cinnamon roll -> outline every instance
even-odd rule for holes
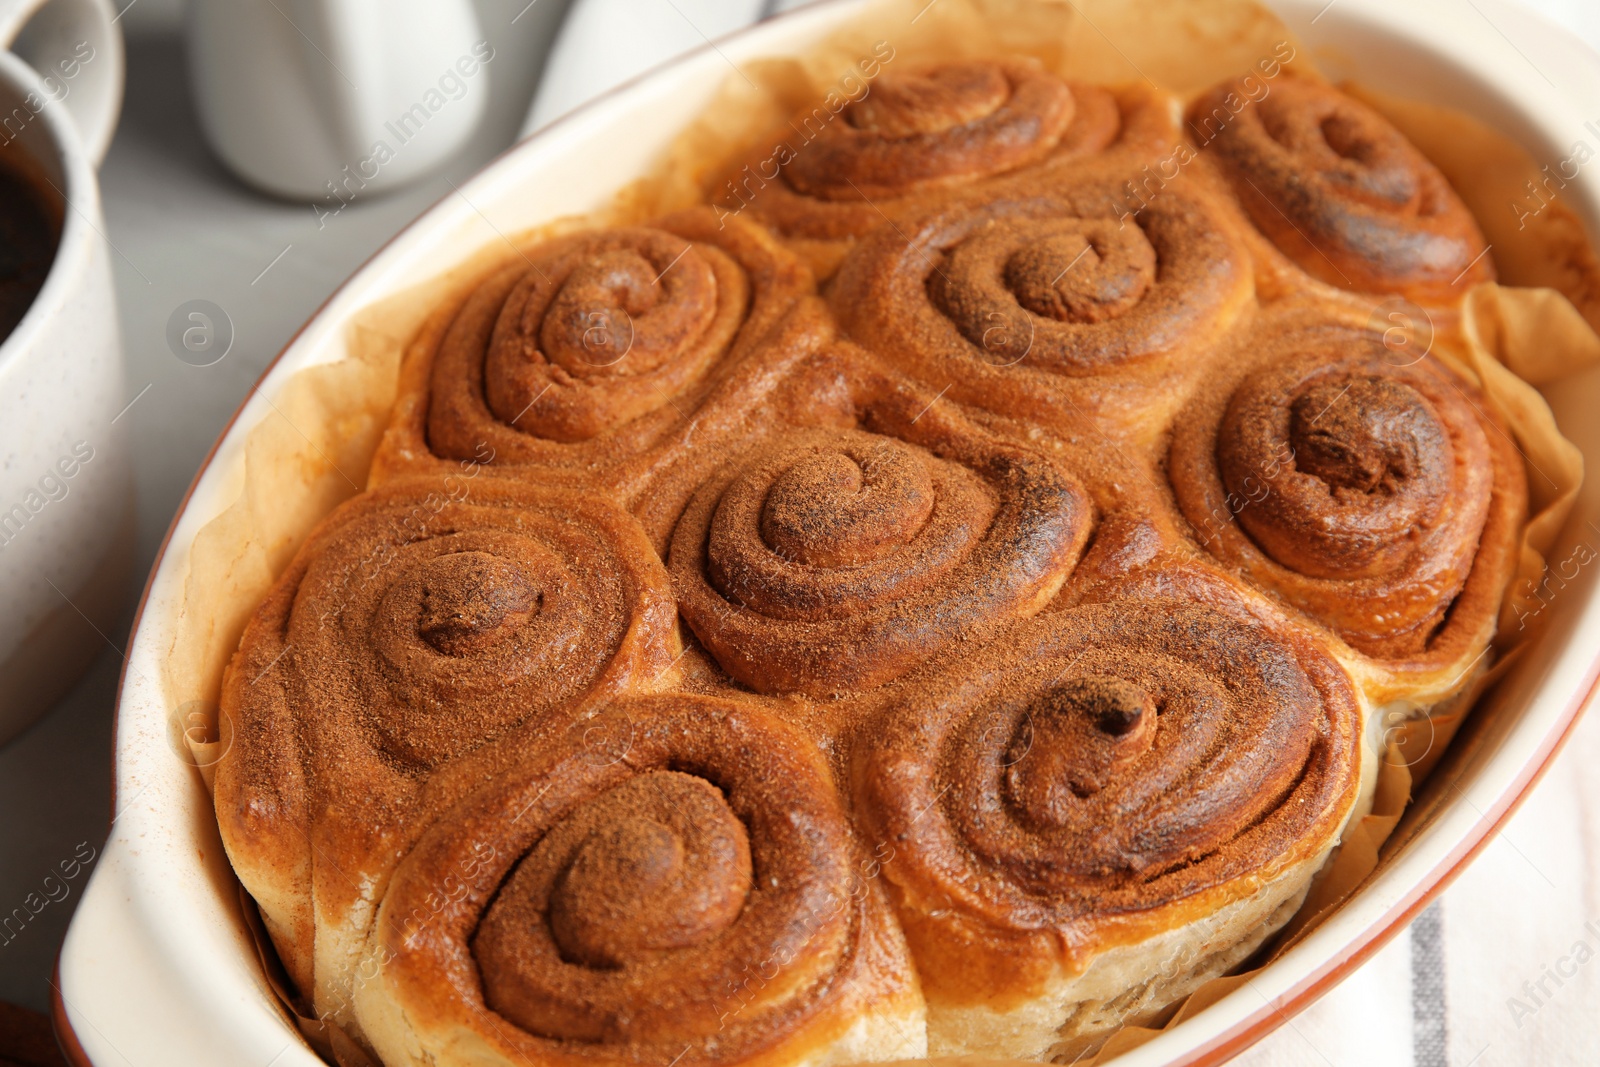
[[[1143,157],[1173,143],[1164,99],[1144,85],[1110,88],[1067,82],[1031,58],[1017,58],[952,61],[908,73],[888,72],[836,112],[822,105],[797,115],[712,192],[713,206],[726,215],[747,211],[808,253],[818,274],[829,275],[852,240],[937,198],[939,193],[1048,162],[1118,151]]]
[[[662,444],[720,389],[723,407],[742,411],[757,402],[766,381],[739,363],[762,343],[811,282],[805,267],[759,228],[697,207],[648,226],[592,231],[553,240],[479,282],[451,317],[437,319],[421,336],[405,368],[396,418],[374,464],[374,484],[403,473],[449,469],[458,461],[506,467],[537,467],[545,481],[601,471],[620,481],[624,465]],[[805,352],[805,338],[787,337],[780,358]],[[702,437],[715,430],[715,417],[700,419]]]
[[[1172,489],[1201,546],[1252,582],[1327,625],[1355,649],[1398,666],[1475,656],[1486,647],[1515,561],[1528,498],[1521,459],[1503,424],[1477,390],[1435,355],[1416,359],[1390,351],[1379,336],[1361,327],[1303,316],[1266,322],[1244,343],[1238,370],[1221,376],[1176,423],[1169,458]]]
[[[250,622],[222,683],[221,719],[230,756],[218,766],[214,795],[222,836],[235,869],[257,900],[294,980],[308,999],[344,1004],[335,986],[338,951],[348,952],[393,840],[404,838],[411,796],[435,768],[526,723],[539,722],[584,700],[606,698],[666,681],[679,647],[668,580],[639,525],[625,513],[588,495],[480,478],[450,486],[434,480],[397,483],[350,500],[318,526]],[[313,900],[324,919],[313,922]]]
[[[1049,1059],[1080,1056],[1118,1025],[1146,1021],[1167,1005],[1240,962],[1291,916],[1352,811],[1359,777],[1358,701],[1343,671],[1309,639],[1236,610],[1190,600],[1134,597],[1053,612],[1019,625],[972,657],[892,694],[885,715],[865,728],[854,760],[854,788],[864,835],[893,845],[882,866],[927,997],[930,1053]]]
[[[848,333],[867,348],[949,396],[1006,417],[1021,417],[1058,426],[1097,414],[1113,422],[1159,425],[1163,411],[1181,401],[1186,382],[1204,367],[1195,357],[1232,324],[1251,295],[1251,273],[1239,236],[1200,190],[1174,186],[1138,210],[1126,201],[1118,170],[1089,167],[1055,176],[1048,188],[967,200],[865,241],[843,264],[831,294],[831,305]]]
[[[588,729],[608,739],[600,748],[569,743],[535,745],[505,774],[442,818],[403,858],[384,896],[356,997],[363,1032],[388,1065],[451,1063],[665,1064],[832,1063],[917,1057],[925,1052],[921,998],[866,850],[855,838],[819,752],[803,735],[747,703],[679,695],[618,701],[588,722]]]
[[[1060,588],[1087,539],[1091,505],[1077,483],[1042,456],[959,428],[937,415],[878,426],[882,434],[852,428],[801,431],[759,444],[728,463],[695,494],[674,532],[669,560],[682,615],[727,673],[759,692],[828,695],[877,685],[959,642],[982,639],[1016,618],[1037,612]]]
[[[1302,270],[1331,285],[1367,292],[1401,293],[1421,302],[1452,303],[1476,283],[1495,280],[1494,265],[1476,221],[1438,169],[1381,115],[1331,86],[1287,76],[1271,84],[1264,95],[1252,100],[1241,82],[1221,83],[1195,100],[1187,113],[1190,130],[1205,155],[1217,163],[1257,228]]]

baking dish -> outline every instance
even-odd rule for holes
[[[624,86],[520,144],[397,236],[332,297],[269,368],[203,466],[158,558],[129,650],[119,702],[116,750],[117,820],[62,950],[57,993],[57,1023],[69,1051],[83,1063],[312,1064],[319,1062],[278,1009],[239,911],[237,886],[223,854],[203,782],[172,737],[185,709],[169,707],[160,682],[195,535],[238,496],[251,430],[274,417],[291,378],[307,368],[336,363],[346,355],[350,324],[361,309],[422,283],[487,246],[546,221],[597,209],[631,178],[645,171],[729,76],[728,63],[801,51],[852,16],[860,4],[845,0],[809,7],[726,39]],[[1258,1039],[1345,975],[1398,931],[1489,839],[1548,764],[1593,689],[1600,669],[1600,604],[1593,574],[1581,571],[1550,603],[1548,629],[1501,686],[1499,710],[1429,785],[1451,796],[1409,834],[1389,863],[1336,915],[1246,985],[1125,1056],[1128,1064],[1214,1062]],[[1512,136],[1538,159],[1562,159],[1585,128],[1579,108],[1490,23],[1437,0],[1394,9],[1378,0],[1292,1],[1273,5],[1325,69],[1376,88],[1468,111]],[[1600,458],[1600,432],[1582,415],[1600,401],[1600,376],[1591,373],[1566,383],[1552,401],[1562,427],[1591,460]],[[1565,192],[1593,233],[1600,229],[1600,179],[1582,170]],[[1551,48],[1561,84],[1596,86],[1600,74],[1559,38]],[[1519,35],[1554,34],[1513,9],[1482,3],[1489,16],[1520,21]],[[1586,490],[1570,519],[1579,528],[1600,516],[1592,490]]]

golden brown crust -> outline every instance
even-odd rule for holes
[[[1077,560],[1089,532],[1093,508],[1079,483],[1043,455],[997,439],[860,362],[848,369],[859,403],[857,428],[798,429],[756,444],[736,455],[698,488],[674,531],[669,558],[681,613],[708,650],[732,677],[760,692],[824,696],[875,687],[959,642],[979,641],[1010,621],[1035,613],[1056,593]]]
[[[954,61],[910,75],[886,74],[870,94],[846,108],[839,123],[829,124],[807,151],[798,155],[785,171],[788,185],[802,196],[825,201],[855,201],[902,196],[1010,171],[1038,160],[1053,150],[1073,121],[1076,108],[1072,89],[1033,60]],[[1088,135],[1099,140],[1100,128]]]
[[[1222,83],[1196,98],[1188,112],[1189,133],[1221,167],[1253,222],[1278,248],[1309,274],[1334,286],[1370,293],[1401,293],[1424,303],[1451,303],[1474,284],[1495,279],[1494,266],[1476,222],[1440,172],[1385,119],[1360,102],[1328,85],[1288,76],[1254,100],[1242,82]]]
[[[884,868],[931,1002],[1015,1003],[1038,992],[1052,976],[1081,972],[1096,954],[1176,926],[1250,892],[1299,859],[1323,852],[1335,838],[1354,799],[1360,722],[1355,693],[1335,661],[1293,631],[1191,599],[1146,596],[1129,587],[1111,599],[1041,616],[1010,631],[982,656],[897,691],[855,752],[854,784],[864,832],[896,845]]]
[[[705,436],[721,428],[729,411],[743,412],[760,403],[768,381],[747,364],[769,340],[785,349],[776,359],[804,353],[809,339],[792,331],[769,337],[812,282],[804,266],[760,228],[697,207],[659,220],[650,227],[589,231],[558,238],[520,255],[473,286],[453,313],[432,323],[407,358],[395,422],[374,461],[373,484],[410,473],[448,471],[460,464],[489,465],[547,483],[585,484],[598,475],[624,491],[692,424]]]
[[[832,1042],[864,1011],[914,1012],[917,988],[878,888],[860,877],[869,854],[856,842],[820,753],[801,734],[746,703],[678,695],[618,701],[588,721],[583,734],[529,746],[512,771],[441,819],[400,864],[378,920],[375,949],[380,1010],[363,1014],[368,1034],[380,1048],[482,1050],[510,1063],[744,1063],[769,1061],[778,1049],[790,1060]],[[574,740],[579,736],[603,736],[600,746]]]
[[[1238,345],[1235,368],[1219,375],[1176,422],[1168,468],[1177,500],[1202,547],[1251,581],[1329,626],[1355,649],[1398,665],[1456,659],[1485,645],[1516,560],[1527,500],[1521,460],[1505,429],[1476,389],[1436,356],[1387,349],[1380,333],[1322,314],[1289,313],[1269,318]]]
[[[830,275],[854,240],[881,226],[892,226],[965,186],[1082,158],[1108,155],[1129,160],[1148,161],[1177,142],[1164,97],[1144,85],[1105,87],[1064,81],[1029,58],[948,62],[908,73],[888,72],[836,116],[805,112],[792,118],[711,192],[714,207],[727,215],[747,212],[795,245],[822,278]]]
[[[670,668],[679,648],[668,580],[639,525],[621,510],[589,496],[479,476],[451,490],[435,479],[398,482],[350,500],[319,525],[248,626],[223,682],[222,719],[231,731],[229,757],[217,767],[216,804],[224,842],[244,884],[255,893],[305,998],[326,1000],[333,975],[310,974],[316,942],[330,926],[353,937],[365,931],[343,929],[387,873],[389,849],[407,837],[417,788],[433,769],[526,723],[545,721],[585,701],[650,687]]]
[[[637,674],[658,671],[671,660],[673,623],[671,596],[636,524],[615,509],[573,494],[483,478],[465,483],[455,499],[438,491],[436,483],[400,484],[356,498],[330,517],[290,570],[294,596],[285,619],[261,619],[241,645],[281,651],[272,673],[244,691],[232,714],[243,721],[262,686],[288,692],[302,723],[339,722],[400,767],[431,768],[546,710],[589,692],[618,690]]]
[[[1003,193],[968,198],[892,230],[879,230],[846,260],[831,292],[831,306],[852,338],[900,369],[956,399],[1005,416],[1020,417],[1058,429],[1093,418],[1107,426],[1160,425],[1163,407],[1182,398],[1186,380],[1204,367],[1196,358],[1235,321],[1251,294],[1248,261],[1236,232],[1202,190],[1175,186],[1139,210],[1125,196],[1126,171],[1099,164],[1054,170],[1036,182],[1009,184]]]

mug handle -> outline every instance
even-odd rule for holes
[[[93,166],[98,167],[114,134],[122,103],[125,68],[123,40],[117,23],[121,16],[111,0],[0,0],[0,47],[8,47],[37,72],[46,106],[62,105],[73,120]]]

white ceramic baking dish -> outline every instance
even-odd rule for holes
[[[729,74],[729,63],[804,49],[856,11],[856,0],[821,3],[735,35],[625,85],[519,145],[408,227],[340,288],[284,350],[235,417],[196,478],[151,576],[128,655],[118,706],[115,778],[118,817],[64,944],[59,964],[55,1018],[65,1046],[80,1063],[306,1067],[319,1063],[275,1006],[238,911],[236,889],[201,780],[169,740],[170,710],[159,686],[193,538],[239,491],[246,435],[269,415],[291,375],[344,356],[345,326],[358,309],[428,278],[486,245],[555,217],[595,209],[651,163]],[[1126,1056],[1128,1064],[1215,1062],[1257,1040],[1347,974],[1396,933],[1484,846],[1547,766],[1593,691],[1600,668],[1600,592],[1590,569],[1553,600],[1550,629],[1504,684],[1505,709],[1462,766],[1449,802],[1345,908],[1246,986]],[[1600,66],[1585,49],[1503,1],[1279,0],[1273,4],[1315,56],[1373,87],[1468,110],[1514,137],[1540,160],[1560,160],[1585,131],[1579,101],[1600,100]],[[1600,467],[1600,373],[1565,383],[1553,400],[1558,419],[1588,457],[1591,472]],[[1600,171],[1589,167],[1566,189],[1592,233],[1600,233]],[[1572,530],[1600,518],[1592,477],[1574,513]],[[1544,71],[1533,68],[1523,52],[1540,55]],[[1520,40],[1515,46],[1488,18]]]

